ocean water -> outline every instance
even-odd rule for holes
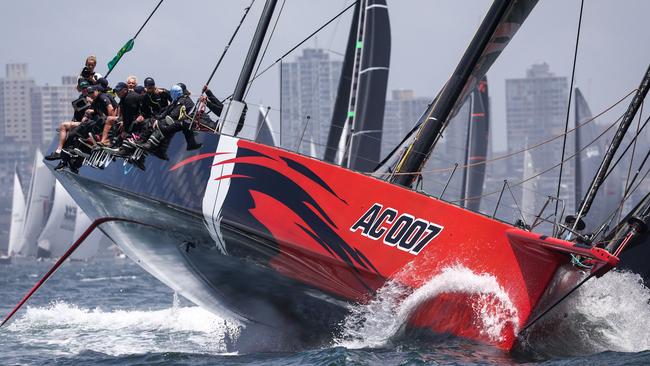
[[[331,342],[319,348],[290,352],[243,352],[237,349],[240,327],[202,309],[179,297],[128,259],[111,258],[82,262],[68,262],[50,279],[8,326],[0,328],[0,365],[211,365],[215,364],[234,365],[244,364],[265,365],[475,365],[482,364],[505,365],[531,364],[560,365],[649,365],[650,359],[650,292],[635,274],[613,272],[596,281],[591,281],[526,335],[513,353],[505,353],[491,347],[448,336],[417,338],[400,335],[398,330],[414,304],[441,291],[453,289],[476,292],[478,296],[488,295],[501,301],[503,309],[497,313],[485,312],[481,325],[488,334],[495,333],[514,316],[501,290],[485,276],[477,276],[461,268],[450,268],[421,288],[409,293],[389,283],[372,303],[353,308],[340,333],[332,336]],[[27,261],[22,263],[0,266],[0,311],[4,316],[51,265],[50,261]]]

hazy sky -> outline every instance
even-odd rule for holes
[[[98,71],[105,74],[106,63],[133,34],[156,4],[158,0],[116,0],[97,2],[64,0],[52,1],[23,0],[3,2],[3,20],[0,24],[0,64],[26,61],[37,84],[59,84],[61,75],[78,75],[87,54],[96,54],[99,60]],[[250,0],[209,1],[205,0],[166,0],[138,38],[133,51],[126,55],[111,75],[110,80],[113,84],[131,74],[137,75],[141,81],[147,76],[153,76],[159,85],[167,87],[181,80],[197,92],[207,77]],[[389,0],[392,35],[392,53],[389,89],[414,89],[419,96],[434,96],[451,73],[491,2],[487,0]],[[650,34],[644,25],[650,10],[650,0],[586,0],[576,74],[576,84],[582,88],[595,115],[637,86],[650,61]],[[496,151],[505,148],[505,114],[504,97],[505,79],[524,76],[531,63],[546,61],[556,75],[570,77],[580,3],[576,0],[540,0],[526,23],[488,74],[494,115]],[[287,0],[262,68],[267,65],[343,8],[351,0]],[[256,0],[254,7],[211,85],[217,95],[226,96],[231,93],[264,0]],[[344,50],[351,14],[347,15],[305,45],[328,48],[340,53]],[[255,83],[247,101],[254,103],[264,102],[277,108],[279,97],[279,74],[276,67]],[[299,49],[288,60],[299,54]]]

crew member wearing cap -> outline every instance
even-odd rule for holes
[[[202,144],[196,142],[193,131],[190,128],[190,121],[188,117],[195,106],[185,88],[185,92],[180,84],[176,84],[170,90],[170,94],[172,98],[172,103],[156,116],[157,123],[154,123],[154,131],[147,141],[139,146],[145,150],[152,151],[157,156],[164,160],[168,160],[165,150],[171,139],[176,132],[182,131],[186,141],[188,151],[200,148]],[[174,122],[170,124],[165,123],[166,117],[170,117]]]
[[[146,92],[144,99],[144,113],[146,118],[153,118],[173,102],[169,91],[163,88],[157,88],[154,79],[148,76],[144,81],[144,85]]]
[[[123,123],[122,127],[123,133],[131,131],[133,122],[142,122],[144,118],[141,111],[142,97],[132,90],[129,90],[127,85],[123,82],[119,82],[114,89],[120,99],[119,106],[119,113]],[[101,139],[101,143],[105,145],[109,145],[109,140],[108,136],[111,129],[117,120],[115,117],[108,117],[104,125]]]

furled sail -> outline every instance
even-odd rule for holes
[[[53,205],[47,223],[43,229],[38,240],[38,251],[37,255],[40,257],[59,257],[64,254],[72,243],[78,207],[72,198],[58,181],[56,181]]]
[[[393,167],[380,165],[374,174],[389,179],[394,183],[410,187],[428,159],[441,133],[447,122],[463,104],[469,93],[473,90],[495,61],[521,26],[536,4],[537,0],[519,1],[495,0],[490,8],[473,39],[450,78],[442,89],[435,102],[428,107],[418,123],[419,127],[417,133],[413,135],[407,149],[397,149],[396,153],[403,154],[397,159],[385,159],[386,162],[396,163]]]
[[[49,215],[53,195],[55,178],[43,162],[43,156],[39,149],[36,150],[27,202],[27,206],[26,210],[21,242],[15,253],[22,256],[35,256],[37,253],[37,241],[44,227]]]
[[[9,240],[8,248],[7,252],[10,257],[14,254],[18,252],[22,236],[25,214],[25,199],[20,180],[17,169],[16,170],[14,176],[14,180],[12,204],[11,218]]]
[[[77,248],[73,253],[70,258],[76,260],[85,260],[95,256],[99,248],[102,237],[102,233],[98,230],[94,230],[85,240],[82,245]],[[73,241],[76,241],[90,225],[92,223],[89,217],[78,207],[76,214],[76,219],[74,233],[72,236]]]
[[[340,83],[328,142],[326,160],[332,159],[337,163],[358,171],[370,171],[375,168],[380,159],[383,122],[390,58],[391,41],[388,8],[385,0],[361,0],[359,4],[359,15],[353,20]],[[347,104],[343,104],[343,97],[348,96]],[[355,38],[351,37],[356,22]],[[340,117],[345,121],[340,128]]]
[[[472,107],[470,125],[468,130],[469,136],[467,149],[468,155],[465,163],[467,167],[465,171],[467,177],[465,189],[465,207],[473,211],[479,211],[481,202],[480,196],[482,195],[485,176],[485,162],[487,154],[489,135],[489,105],[488,86],[486,77],[483,78],[473,92],[472,97]]]
[[[270,107],[266,107],[261,105],[259,107],[259,114],[257,126],[256,133],[255,141],[269,146],[276,146],[278,145],[275,138],[275,133],[273,129],[268,114],[269,116]]]

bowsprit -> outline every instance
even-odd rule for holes
[[[376,203],[367,211],[350,227],[350,231],[355,232],[361,229],[361,235],[365,236],[374,240],[379,240],[383,238],[383,243],[390,246],[395,246],[400,249],[410,253],[416,255],[424,248],[442,231],[443,227],[425,220],[406,213],[399,214],[398,211],[390,207],[383,208],[382,204]]]

